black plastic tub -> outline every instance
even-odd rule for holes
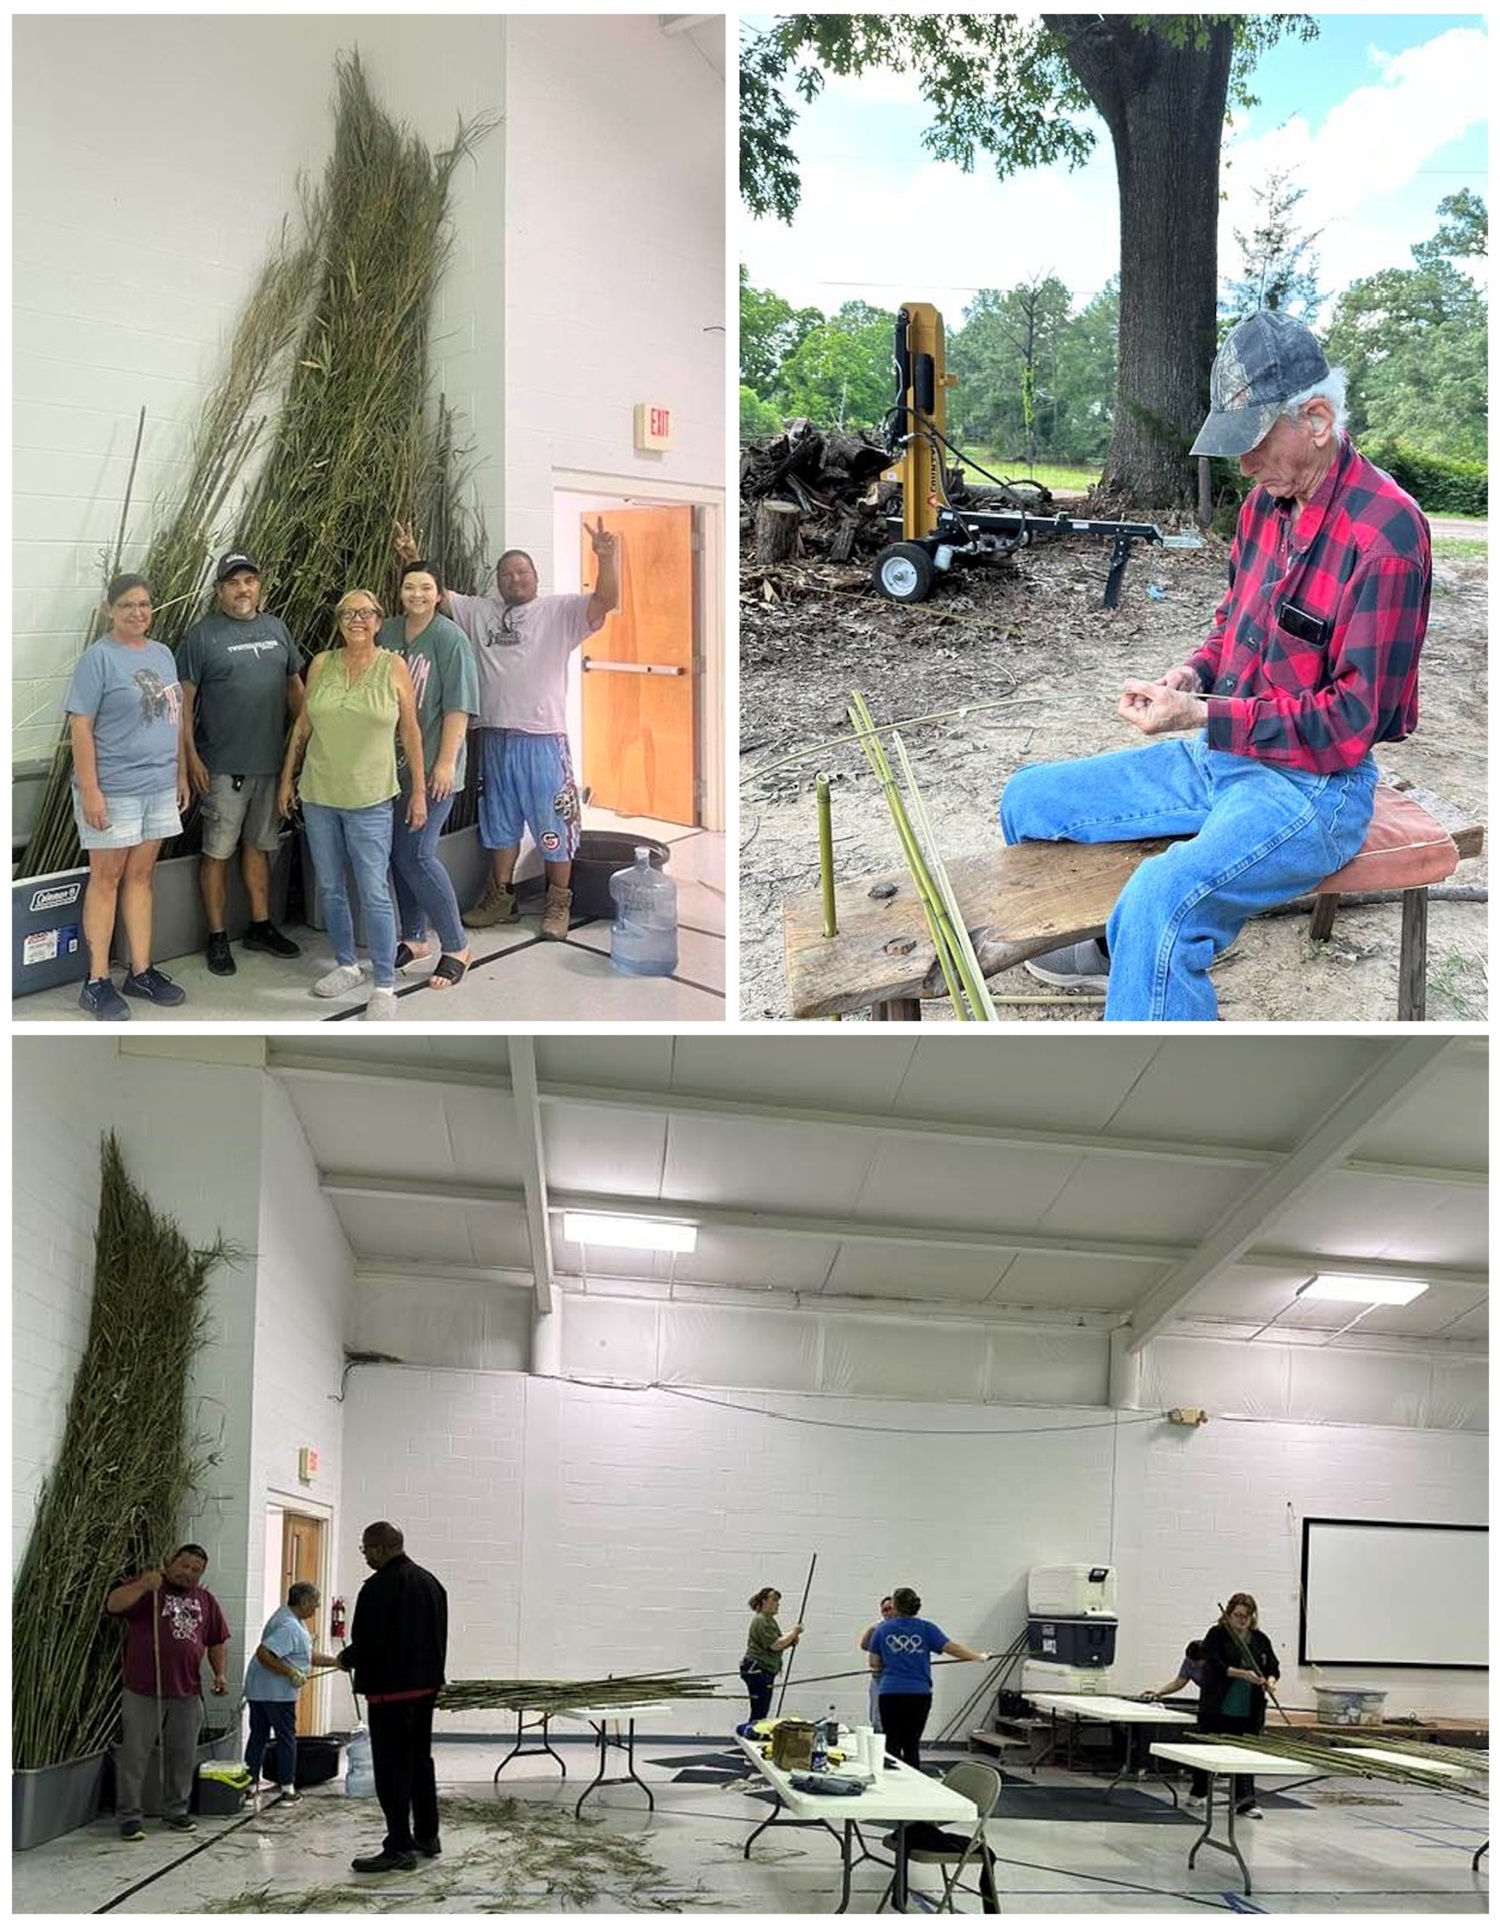
[[[617,872],[633,866],[637,848],[648,848],[653,869],[663,869],[669,861],[670,847],[655,838],[620,833],[587,831],[581,835],[571,874],[573,916],[613,919],[614,907],[609,891],[609,878]]]

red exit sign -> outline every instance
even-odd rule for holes
[[[637,403],[634,410],[634,444],[637,451],[658,451],[670,449],[672,445],[672,419],[670,407],[655,404]]]

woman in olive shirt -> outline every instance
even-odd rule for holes
[[[764,1719],[769,1712],[773,1683],[782,1666],[782,1653],[799,1642],[803,1630],[800,1624],[792,1626],[783,1636],[776,1618],[782,1596],[774,1587],[764,1587],[752,1595],[748,1603],[754,1614],[747,1637],[746,1652],[739,1669],[749,1696],[751,1722]]]
[[[339,643],[314,657],[308,669],[306,702],[293,727],[282,772],[278,804],[285,816],[299,793],[336,965],[312,987],[315,996],[335,997],[359,987],[363,975],[355,959],[354,927],[344,868],[353,870],[362,906],[375,986],[364,1014],[367,1022],[394,1018],[396,923],[389,883],[394,798],[398,796],[395,744],[397,732],[413,778],[405,812],[409,826],[420,830],[427,814],[422,742],[410,674],[400,657],[376,647],[376,635],[384,612],[372,592],[354,588],[337,605]]]

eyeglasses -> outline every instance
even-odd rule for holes
[[[380,613],[372,609],[367,610],[347,610],[340,612],[340,621],[380,621]]]

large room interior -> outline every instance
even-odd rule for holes
[[[184,1842],[148,1823],[144,1843],[120,1842],[108,1811],[12,1857],[17,1912],[832,1913],[844,1898],[837,1827],[760,1828],[779,1789],[737,1740],[748,1597],[771,1585],[806,1630],[785,1679],[784,1714],[863,1723],[869,1674],[858,1641],[892,1587],[911,1586],[948,1637],[992,1658],[938,1662],[922,1765],[939,1779],[962,1760],[998,1765],[1004,1782],[984,1829],[1003,1913],[1483,1913],[1488,1905],[1484,1560],[1487,1502],[1488,1044],[1478,1035],[1108,1036],[1059,1032],[972,1048],[954,1036],[416,1036],[367,1044],[352,1033],[17,1038],[13,1047],[15,1562],[22,1562],[88,1332],[102,1136],[113,1132],[130,1180],[199,1247],[222,1235],[236,1253],[208,1274],[208,1328],[190,1369],[189,1422],[213,1452],[178,1520],[230,1622],[230,1702],[261,1625],[283,1596],[288,1521],[307,1523],[322,1600],[355,1602],[366,1523],[390,1519],[449,1593],[448,1682],[579,1683],[679,1673],[713,1684],[713,1699],[650,1692],[634,1725],[438,1707],[436,1756],[445,1853],[411,1872],[363,1880],[347,1864],[378,1837],[379,1811],[331,1778],[294,1805],[263,1795]],[[1204,1824],[1148,1702],[1236,1590],[1253,1594],[1281,1667],[1266,1738],[1323,1735],[1339,1694],[1380,1695],[1370,1746],[1423,1737],[1471,1755],[1429,1784],[1382,1776],[1374,1756],[1341,1772],[1263,1774],[1260,1816],[1195,1849]],[[1028,1583],[1039,1568],[1107,1572],[1112,1655],[1096,1680],[1145,1723],[1053,1710],[1038,1683],[1080,1674],[1028,1651]],[[874,1913],[893,1878],[891,1820],[871,1787],[847,1909]],[[357,1720],[346,1677],[314,1682],[301,1733],[348,1736]],[[946,1867],[912,1859],[908,1907],[937,1906]],[[1348,1530],[1367,1565],[1324,1570],[1324,1525]],[[631,1246],[666,1227],[692,1228],[691,1250]],[[952,1903],[980,1911],[973,1861]]]

